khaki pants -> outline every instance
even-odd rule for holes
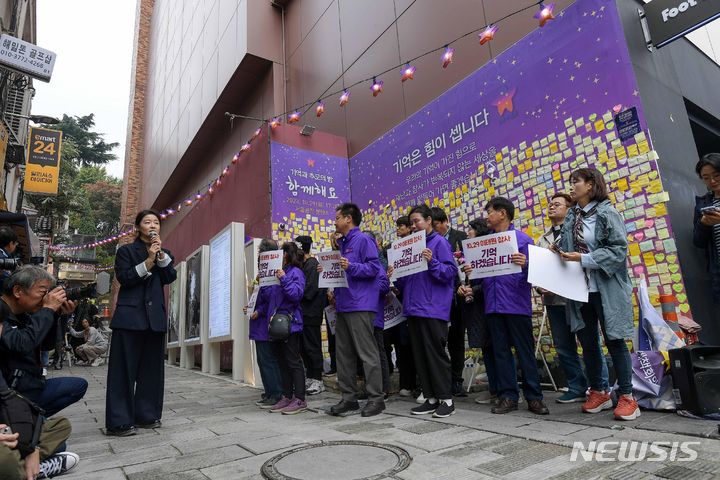
[[[40,459],[42,461],[53,455],[62,444],[69,438],[71,431],[71,426],[69,421],[65,418],[61,417],[45,420],[42,429],[39,442],[40,452]],[[24,460],[20,459],[20,453],[15,449],[11,449],[0,443],[0,478],[4,480],[26,480]]]
[[[91,346],[87,344],[82,344],[76,348],[76,353],[79,358],[84,361],[91,362],[103,354],[107,351],[107,347]]]

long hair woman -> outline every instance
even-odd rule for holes
[[[587,401],[581,406],[585,413],[597,413],[614,407],[610,396],[603,388],[601,350],[599,342],[599,326],[602,330],[619,386],[618,403],[613,413],[616,420],[632,420],[640,416],[640,411],[632,393],[632,367],[630,354],[625,340],[633,337],[632,285],[629,278],[626,259],[628,253],[627,236],[623,216],[610,204],[605,180],[596,169],[582,168],[572,172],[570,176],[571,196],[576,205],[568,212],[563,226],[561,242],[562,257],[567,261],[580,262],[584,270],[589,290],[588,303],[567,300],[566,309],[571,328],[581,342],[590,389]]]

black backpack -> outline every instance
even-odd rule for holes
[[[0,392],[0,423],[6,424],[11,428],[13,433],[18,433],[18,443],[17,448],[23,458],[32,453],[38,444],[43,422],[43,417],[44,411],[34,403],[13,390],[7,389]]]

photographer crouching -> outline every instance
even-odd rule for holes
[[[6,279],[0,301],[0,319],[4,327],[0,336],[0,367],[3,376],[10,388],[18,392],[34,402],[45,411],[45,416],[50,417],[83,397],[88,387],[87,381],[81,378],[61,377],[45,379],[40,358],[40,351],[54,348],[59,313],[67,315],[75,309],[77,303],[67,300],[65,288],[55,286],[55,279],[45,270],[36,266],[29,265],[18,268]]]

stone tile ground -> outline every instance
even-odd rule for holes
[[[362,440],[395,445],[407,451],[413,459],[410,466],[391,478],[400,479],[579,479],[601,478],[630,480],[655,478],[684,479],[711,479],[720,477],[720,443],[717,423],[683,418],[671,413],[643,412],[639,421],[624,423],[613,422],[610,414],[582,415],[577,405],[560,405],[553,402],[554,392],[546,395],[552,415],[540,417],[523,410],[502,416],[491,415],[489,406],[474,404],[473,396],[457,401],[457,414],[445,420],[411,416],[409,410],[414,405],[409,400],[391,397],[385,414],[366,419],[357,415],[341,418],[326,415],[323,410],[338,401],[339,396],[331,392],[308,398],[313,411],[293,416],[270,414],[257,408],[253,403],[259,396],[259,390],[233,382],[224,376],[213,376],[169,366],[166,370],[166,393],[162,428],[126,438],[113,438],[103,436],[106,368],[71,367],[49,374],[80,376],[87,379],[90,385],[85,398],[62,413],[72,421],[73,432],[67,448],[81,455],[81,463],[66,480],[105,479],[259,479],[262,464],[277,454],[297,446],[334,440]],[[571,460],[573,442],[634,440],[638,441],[697,442],[698,460],[691,462],[608,462]],[[323,470],[323,457],[313,464],[298,466],[298,472],[316,468],[320,477]],[[353,478],[353,466],[365,459],[346,458],[348,478]]]

